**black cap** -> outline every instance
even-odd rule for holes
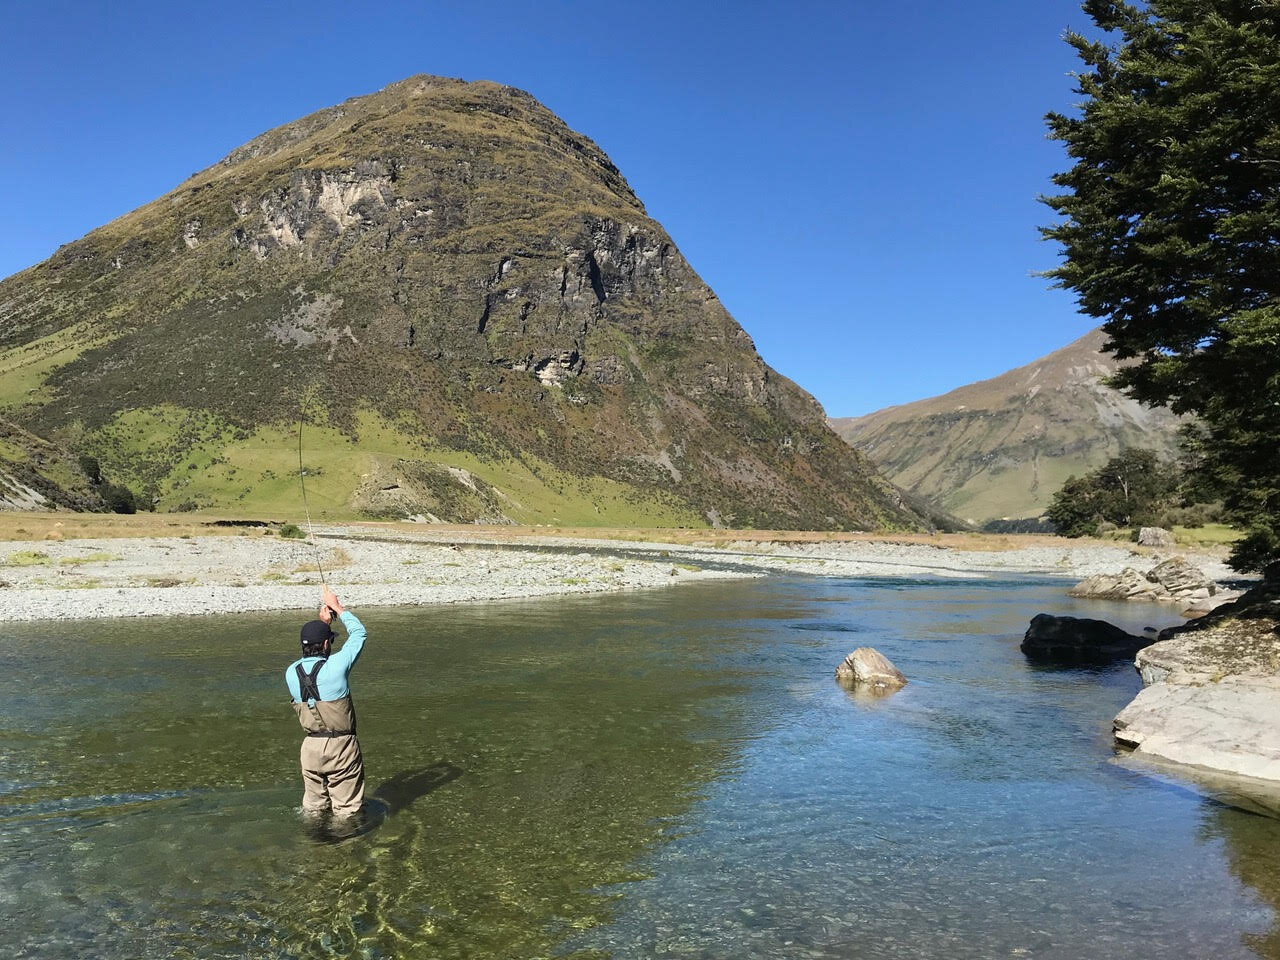
[[[300,639],[303,646],[316,646],[335,636],[327,622],[318,619],[307,622],[302,626]]]

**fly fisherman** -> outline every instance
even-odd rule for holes
[[[337,818],[352,818],[360,814],[364,791],[363,761],[356,733],[356,718],[347,679],[363,648],[367,631],[354,614],[344,609],[335,593],[324,587],[319,618],[304,624],[301,630],[302,657],[287,668],[285,678],[299,722],[306,733],[300,754],[304,791],[302,807],[305,814],[321,814],[330,810]],[[336,653],[330,652],[335,635],[329,626],[335,614],[347,629],[347,639]]]

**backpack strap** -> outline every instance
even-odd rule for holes
[[[314,664],[309,674],[305,671],[301,662],[297,663],[295,667],[300,687],[299,700],[312,703],[321,699],[319,694],[317,678],[320,670],[328,660],[322,657],[318,662]]]

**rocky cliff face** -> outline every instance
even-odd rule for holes
[[[0,392],[0,406],[23,425],[102,459],[103,467],[164,507],[273,506],[289,463],[277,451],[301,414],[328,443],[318,494],[325,508],[360,512],[390,489],[388,513],[447,513],[461,492],[440,487],[450,465],[486,485],[484,512],[526,521],[545,519],[831,527],[916,526],[919,520],[861,457],[832,435],[815,400],[770,368],[602,152],[523,92],[493,84],[415,77],[261,135],[159,199],[62,248],[49,260],[0,283],[0,368],[24,371]]]
[[[0,511],[46,510],[64,508],[85,511],[101,511],[105,506],[100,490],[84,473],[78,461],[65,450],[34,435],[8,420],[0,417]]]
[[[894,482],[910,492],[932,500],[960,518],[979,523],[996,518],[1039,516],[1067,477],[1087,473],[1127,447],[1147,448],[1169,458],[1175,454],[1178,419],[1166,410],[1146,408],[1101,382],[1118,368],[1115,359],[1100,351],[1106,336],[1097,329],[1052,354],[990,380],[965,386],[940,396],[878,411],[863,417],[831,419],[832,428],[856,448],[870,457]]]

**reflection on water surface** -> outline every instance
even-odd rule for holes
[[[372,638],[353,680],[372,795],[367,833],[344,840],[307,831],[298,816],[297,730],[281,686],[296,630],[296,615],[0,627],[0,916],[18,957],[655,957],[1279,957],[1280,823],[1220,805],[1112,763],[1108,721],[1138,688],[1132,668],[1057,671],[1027,665],[1016,644],[1032,613],[1049,611],[1108,617],[1139,631],[1157,611],[1069,600],[1060,585],[1031,581],[815,581],[799,579],[688,586],[656,593],[419,610],[362,610]],[[831,680],[835,664],[856,645],[876,645],[912,679],[899,695],[874,702],[852,699]]]

